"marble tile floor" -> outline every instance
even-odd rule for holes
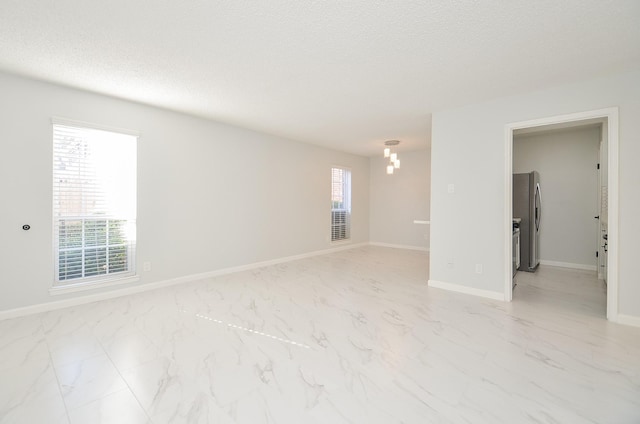
[[[610,323],[605,320],[605,289],[590,272],[543,267],[535,274],[520,273],[512,304],[427,288],[428,260],[427,253],[370,246],[85,305],[0,322],[0,423],[224,423],[332,423],[388,424],[393,423],[640,423],[640,329]]]

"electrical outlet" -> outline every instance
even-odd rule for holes
[[[447,261],[447,267],[449,268],[453,268],[454,266],[454,258],[448,258]]]
[[[151,264],[152,263],[148,261],[143,263],[143,271],[146,272],[150,272],[152,268]]]
[[[481,264],[476,264],[475,267],[475,272],[478,274],[482,274],[483,272],[483,265]]]
[[[453,183],[449,183],[447,189],[449,194],[453,194],[455,191],[455,185]]]

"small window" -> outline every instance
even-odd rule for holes
[[[332,199],[331,222],[331,240],[334,241],[346,240],[350,239],[351,192],[351,174],[350,170],[342,168],[332,168]]]
[[[124,278],[135,273],[136,215],[136,187],[137,137],[132,135],[53,123],[53,199],[55,275],[54,286],[65,286],[73,284]]]

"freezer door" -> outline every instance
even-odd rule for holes
[[[539,174],[535,171],[531,173],[531,182],[533,197],[531,204],[532,209],[531,213],[532,217],[532,224],[530,229],[531,235],[531,243],[529,269],[534,269],[539,265],[540,257],[540,233],[541,211],[541,190],[539,180]]]

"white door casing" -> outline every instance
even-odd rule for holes
[[[606,169],[607,189],[605,194],[607,207],[608,253],[606,270],[607,274],[607,320],[618,321],[618,173],[618,107],[580,112],[506,124],[505,131],[504,204],[504,273],[505,277],[504,288],[504,298],[507,302],[512,300],[513,295],[511,265],[512,233],[512,200],[513,130],[600,118],[606,119],[607,158]]]

